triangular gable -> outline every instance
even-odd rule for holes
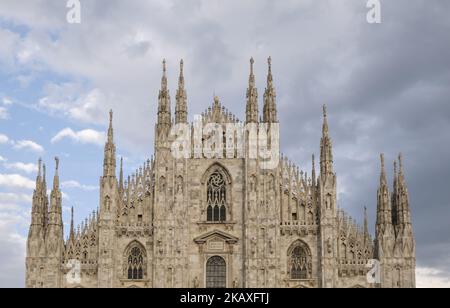
[[[194,239],[194,242],[201,244],[212,238],[217,237],[223,240],[228,243],[234,244],[235,243],[239,240],[237,237],[231,235],[219,230],[214,230],[210,232],[209,232]]]

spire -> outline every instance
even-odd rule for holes
[[[399,169],[398,178],[400,182],[399,184],[403,184],[404,182],[404,178],[403,161],[403,154],[401,153],[399,153],[398,157],[399,165]]]
[[[161,80],[161,90],[167,90],[167,82],[166,65],[166,61],[164,58],[162,63],[163,65],[163,74]]]
[[[57,157],[55,157],[55,172],[53,184],[53,190],[58,190],[59,188],[59,177],[58,173],[59,165],[59,158]]]
[[[391,198],[392,216],[393,224],[396,225],[398,224],[398,218],[399,220],[398,213],[398,195],[399,197],[398,188],[398,177],[397,162],[395,159],[393,163],[394,168],[393,181],[393,190]]]
[[[272,60],[270,56],[269,57],[267,60],[268,62],[268,69],[267,84],[268,88],[273,88],[273,84],[272,67]]]
[[[159,100],[158,107],[157,127],[156,132],[156,142],[160,141],[160,137],[166,138],[168,136],[169,132],[172,122],[171,113],[170,98],[167,81],[166,66],[166,61],[164,58],[163,63],[163,72],[161,80],[161,88],[159,92],[158,99]]]
[[[268,61],[268,67],[267,84],[264,95],[264,114],[263,118],[264,122],[269,123],[277,123],[278,121],[277,115],[276,100],[276,92],[273,85],[272,66],[272,61],[270,56],[267,61]]]
[[[333,163],[332,142],[329,136],[329,130],[327,116],[327,110],[326,105],[323,105],[323,123],[321,143],[320,171],[322,175],[333,173]]]
[[[380,153],[381,167],[380,184],[377,193],[377,209],[376,232],[376,237],[378,242],[383,245],[388,244],[388,242],[382,243],[380,242],[386,237],[390,238],[394,236],[394,231],[392,221],[392,211],[391,207],[389,191],[386,179],[384,161],[384,155]],[[383,248],[390,251],[391,247],[387,248],[385,247]]]
[[[255,83],[254,68],[254,61],[253,57],[251,57],[250,62],[250,70],[249,83],[249,87],[255,87]]]
[[[380,186],[383,185],[387,185],[387,182],[385,168],[385,163],[384,154],[380,154],[381,165],[380,182]]]
[[[315,186],[316,184],[316,178],[315,161],[315,156],[316,155],[312,154],[312,185]]]
[[[114,111],[110,110],[109,115],[109,121],[108,136],[104,149],[104,169],[103,176],[106,177],[115,177],[116,163],[116,158],[115,154],[116,150],[114,142],[113,133],[113,112]]]
[[[397,189],[396,194],[397,194],[396,198],[397,202],[396,201],[397,213],[397,224],[410,224],[411,222],[409,203],[408,189],[405,180],[404,175],[403,160],[403,156],[401,152],[398,157],[399,165],[399,169],[397,177]]]
[[[75,236],[74,223],[74,208],[72,205],[71,210],[71,223],[70,227],[69,242],[75,241],[74,240]]]
[[[38,171],[36,179],[36,190],[37,192],[40,188],[41,186],[42,177],[41,176],[42,160],[40,157],[38,160]]]
[[[246,96],[247,100],[246,113],[246,119],[247,123],[257,123],[259,115],[258,114],[258,99],[257,101],[258,96],[257,89],[255,86],[255,80],[254,71],[253,64],[254,66],[254,61],[253,56],[250,60],[250,67],[249,84],[247,90]]]
[[[181,59],[180,64],[180,72],[178,85],[178,89],[176,95],[175,121],[177,125],[178,124],[183,123],[187,123],[187,95],[185,90],[184,73],[184,64],[183,59]]]
[[[120,163],[120,167],[119,184],[119,192],[122,193],[123,191],[123,157],[121,157]]]
[[[109,113],[109,120],[108,137],[108,141],[109,143],[113,143],[113,124],[112,126],[113,118],[113,110],[111,109]]]
[[[369,236],[368,225],[368,221],[367,208],[368,207],[364,206],[364,237],[366,240]]]
[[[323,136],[328,136],[329,130],[327,116],[327,107],[324,103],[323,108],[323,129],[322,127]]]
[[[43,164],[43,168],[42,185],[42,191],[43,195],[46,195],[47,193],[46,175],[46,166],[47,165]]]
[[[55,157],[55,172],[53,181],[53,185],[50,197],[50,208],[48,220],[48,224],[50,229],[49,233],[62,231],[62,196],[61,192],[59,188],[59,177],[58,173],[59,165],[59,161],[58,157]],[[62,232],[61,235],[61,240],[62,238]]]

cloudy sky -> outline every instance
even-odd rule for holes
[[[239,118],[243,118],[250,56],[255,58],[255,71],[261,100],[265,82],[267,56],[272,56],[280,119],[283,151],[302,168],[309,171],[311,153],[318,154],[321,123],[321,104],[328,104],[330,128],[335,148],[335,164],[338,175],[339,205],[361,222],[363,205],[368,207],[372,226],[375,218],[376,192],[379,175],[379,153],[384,152],[388,161],[393,161],[399,152],[403,152],[417,245],[417,286],[450,286],[450,161],[450,59],[450,1],[404,0],[382,1],[382,24],[368,24],[366,0],[345,0],[227,1],[205,0],[178,1],[168,0],[145,1],[135,0],[81,1],[81,24],[68,24],[66,18],[67,10],[65,1],[39,0],[1,0],[0,8],[0,286],[24,286],[24,263],[26,236],[30,219],[31,197],[39,156],[47,163],[47,178],[50,183],[54,167],[53,156],[59,156],[64,196],[64,219],[67,225],[70,206],[75,206],[76,220],[80,221],[98,206],[98,178],[102,171],[102,147],[109,109],[113,107],[118,154],[125,157],[125,169],[128,174],[152,154],[153,132],[162,59],[167,58],[169,85],[174,98],[179,60],[184,59],[190,118],[211,104],[214,92]]]

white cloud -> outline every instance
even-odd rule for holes
[[[42,146],[35,142],[30,140],[23,140],[15,142],[14,143],[14,149],[19,150],[28,150],[37,153],[42,153],[44,152],[44,148]]]
[[[17,188],[30,189],[34,189],[35,187],[35,182],[30,179],[17,174],[0,174],[0,187]]]
[[[32,196],[30,195],[25,194],[21,193],[10,193],[0,192],[0,203],[7,203],[24,202],[31,203],[32,199]]]
[[[107,118],[107,111],[106,106],[108,100],[102,91],[97,88],[89,90],[84,89],[80,84],[72,83],[65,83],[59,84],[49,83],[45,88],[46,96],[41,98],[38,103],[38,108],[46,110],[51,114],[60,114],[76,120],[88,123],[103,123]]]
[[[29,174],[38,171],[38,167],[36,164],[30,163],[16,162],[14,163],[6,163],[4,164],[5,168],[15,170],[21,171]]]
[[[0,134],[0,144],[5,144],[9,142],[9,137],[3,134]]]
[[[450,288],[450,277],[446,277],[445,273],[440,270],[432,268],[426,267],[418,267],[416,270],[416,284],[418,288]]]
[[[12,105],[13,101],[9,98],[8,97],[4,97],[2,100],[3,105]]]
[[[85,185],[78,183],[80,182],[72,180],[70,181],[66,181],[61,183],[61,186],[64,188],[73,188],[89,191],[97,190],[99,188],[96,186]]]
[[[0,162],[4,162],[8,160],[7,159],[1,156],[0,157]]]
[[[19,229],[26,229],[29,224],[29,219],[22,209],[22,211],[10,211],[12,210],[11,206],[0,203],[0,260],[3,260],[0,263],[0,287],[4,288],[19,287],[23,287],[24,285],[25,270],[26,242],[26,237],[19,233]]]
[[[56,143],[66,138],[72,139],[74,141],[78,143],[87,144],[103,145],[105,141],[105,133],[91,129],[87,129],[79,131],[75,131],[70,128],[65,128],[59,132],[51,139],[51,143]]]
[[[6,120],[4,119],[9,119],[10,116],[8,110],[4,107],[0,107],[0,119]]]

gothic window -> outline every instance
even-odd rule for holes
[[[297,241],[294,245],[290,250],[289,259],[289,265],[290,279],[306,279],[310,276],[311,264],[311,256],[308,248],[303,242]]]
[[[226,221],[226,184],[225,180],[223,176],[219,171],[215,171],[210,177],[207,183],[207,221],[216,222],[221,222]]]
[[[139,280],[144,279],[145,261],[145,252],[143,248],[136,244],[133,244],[128,250],[126,261],[126,274],[128,279],[133,280]]]
[[[222,257],[218,256],[214,256],[209,258],[206,265],[206,288],[226,288],[226,262]]]

